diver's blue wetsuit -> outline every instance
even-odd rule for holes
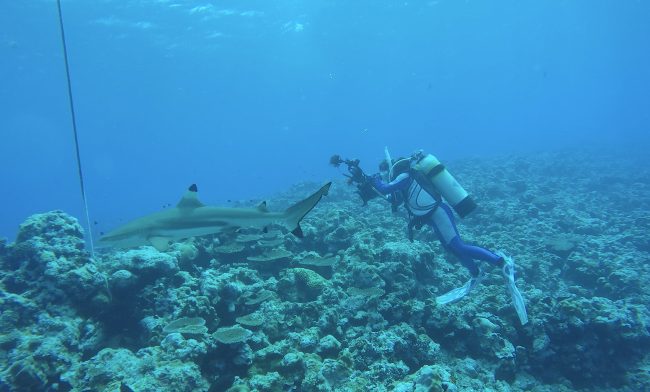
[[[458,258],[469,271],[473,277],[478,277],[480,272],[477,263],[473,260],[482,260],[494,265],[499,265],[503,264],[503,258],[488,250],[479,246],[469,245],[463,242],[457,230],[453,214],[449,206],[443,202],[439,202],[422,188],[408,173],[402,173],[389,183],[384,183],[378,175],[372,177],[374,188],[382,194],[388,194],[396,192],[403,192],[405,198],[404,202],[413,215],[422,216],[431,213],[430,217],[427,222],[433,229],[444,247]]]

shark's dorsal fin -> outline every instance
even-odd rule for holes
[[[266,201],[263,201],[257,206],[257,210],[263,212],[268,212],[267,205]]]
[[[198,189],[196,184],[192,184],[178,203],[176,208],[185,209],[191,209],[201,207],[205,205],[199,201],[197,195]]]

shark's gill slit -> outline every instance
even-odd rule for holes
[[[66,75],[67,85],[67,92],[70,109],[72,127],[76,154],[76,158],[80,188],[88,233],[88,238],[90,246],[90,251],[93,258],[94,256],[94,246],[92,228],[90,223],[90,219],[87,199],[86,196],[83,172],[82,167],[76,122],[76,118],[72,91],[67,50],[61,6],[60,0],[57,0],[58,22],[61,35],[61,41]]]

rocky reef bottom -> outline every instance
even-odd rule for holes
[[[336,182],[330,193],[303,221],[304,239],[300,240],[275,227],[266,233],[245,230],[221,236],[195,238],[176,244],[164,253],[151,248],[103,251],[91,258],[84,244],[84,233],[76,219],[59,210],[31,216],[21,226],[15,242],[0,241],[0,391],[550,391],[650,391],[650,290],[650,169],[633,158],[570,152],[452,162],[448,165],[481,206],[473,215],[457,223],[464,240],[512,255],[517,263],[517,285],[526,299],[530,323],[520,325],[500,270],[483,265],[486,275],[480,286],[458,303],[436,306],[435,297],[463,284],[470,276],[426,228],[416,233],[414,242],[407,240],[405,212],[393,213],[385,200],[374,200],[363,208],[350,186]],[[301,184],[270,200],[270,208],[278,211],[318,188],[318,184]]]

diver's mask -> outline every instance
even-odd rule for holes
[[[389,173],[389,171],[385,170],[383,170],[379,172],[381,178],[383,182],[387,183],[390,182]]]

